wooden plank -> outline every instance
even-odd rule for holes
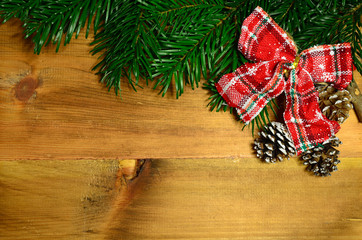
[[[295,159],[277,164],[264,164],[254,158],[237,158],[233,159],[166,159],[146,161],[141,172],[135,173],[136,166],[133,160],[121,161],[81,160],[59,161],[35,161],[31,160],[19,161],[0,161],[0,239],[150,239],[279,239],[358,240],[362,238],[362,163],[361,158],[349,158],[341,163],[338,171],[328,178],[314,177],[303,171],[304,166]]]
[[[252,141],[250,130],[241,131],[242,125],[236,121],[234,116],[228,113],[220,113],[210,112],[206,105],[210,93],[200,88],[192,91],[189,87],[180,99],[176,100],[171,90],[164,99],[149,87],[135,93],[123,80],[123,100],[108,91],[98,82],[99,78],[90,70],[98,60],[89,54],[91,39],[85,39],[83,31],[77,40],[72,40],[71,44],[61,48],[57,55],[52,47],[47,47],[39,56],[32,53],[32,42],[24,40],[20,22],[13,20],[0,26],[0,160],[45,159],[105,159],[176,158],[251,157],[253,154],[250,145]],[[355,148],[354,143],[362,143],[362,129],[353,114],[343,126],[339,135],[344,143],[342,157],[362,157],[362,148]]]
[[[330,178],[319,178],[313,177],[302,171],[303,167],[300,162],[293,160],[279,164],[262,164],[256,159],[243,158],[239,159],[219,159],[199,160],[193,159],[181,160],[153,160],[152,170],[153,176],[152,185],[146,188],[140,196],[113,221],[114,225],[109,235],[112,240],[123,234],[125,239],[264,239],[362,239],[362,210],[361,199],[362,177],[361,173],[362,167],[361,159],[349,159],[343,162],[339,171]]]
[[[120,211],[120,206],[127,206],[133,195],[131,181],[136,175],[137,161],[133,160],[113,161],[92,160],[62,161],[0,161],[0,239],[99,239],[102,233],[103,222],[107,220],[114,209]],[[112,205],[116,198],[119,205]]]
[[[15,161],[11,162],[5,161],[0,162],[0,210],[0,235],[2,239],[64,239],[68,238],[77,239],[84,235],[91,235],[95,224],[100,222],[105,207],[107,210],[111,195],[109,191],[113,190],[114,184],[110,184],[116,176],[117,166],[116,162],[86,161],[79,160],[75,164],[70,161]]]

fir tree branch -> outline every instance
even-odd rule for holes
[[[40,4],[41,0],[28,1],[24,0],[1,0],[0,3],[0,18],[4,19],[3,20],[2,23],[6,23],[9,19],[14,18],[18,18],[23,21],[28,18],[29,18],[29,12]]]
[[[289,6],[285,12],[278,20],[281,22],[290,10],[294,4],[295,2],[295,0],[291,1],[291,2]]]
[[[25,32],[25,38],[31,37],[35,45],[34,50],[35,53],[39,54],[43,46],[45,46],[52,42],[57,45],[56,50],[57,52],[64,36],[64,45],[69,43],[74,33],[76,33],[76,38],[78,37],[80,30],[85,26],[87,19],[88,21],[86,33],[87,38],[92,19],[94,19],[94,31],[96,32],[100,24],[103,19],[107,20],[109,15],[112,10],[114,1],[108,0],[60,0],[56,1],[50,0],[38,0],[34,1],[18,0],[10,0],[0,4],[0,16],[6,21],[12,17],[18,17],[24,22]]]
[[[51,0],[48,0],[40,6],[32,11],[29,19],[26,20],[24,25],[26,28],[25,32],[27,38],[34,33],[36,34],[32,38],[35,45],[34,51],[39,54],[42,47],[47,45],[51,42],[58,45],[56,49],[57,52],[64,36],[64,45],[69,43],[74,33],[75,33],[77,38],[81,29],[85,26],[87,19],[88,21],[86,32],[86,36],[87,38],[93,16],[94,18],[94,32],[96,33],[102,17],[105,13],[109,13],[111,6],[111,0],[100,0],[90,1],[76,0],[78,1],[70,0],[64,0],[55,2]]]
[[[165,33],[160,39],[161,47],[158,55],[165,56],[172,54],[172,58],[166,62],[162,59],[155,59],[153,71],[155,74],[151,77],[158,77],[155,87],[162,85],[161,91],[164,96],[173,80],[175,83],[176,93],[176,97],[180,96],[183,92],[183,88],[184,84],[190,84],[192,88],[200,82],[201,76],[196,69],[200,69],[206,79],[206,73],[208,69],[213,61],[213,54],[207,54],[211,48],[216,52],[220,47],[220,43],[234,42],[236,40],[231,38],[227,31],[222,34],[216,34],[216,30],[225,25],[225,22],[232,18],[235,13],[244,5],[244,1],[235,6],[229,6],[220,4],[216,4],[216,1],[193,1],[194,4],[183,6],[177,5],[171,5],[168,10],[162,11],[158,10],[164,6],[161,2],[157,4],[152,0],[152,5],[149,3],[145,3],[145,7],[151,11],[156,11],[152,15],[158,17],[158,22],[162,23]],[[179,20],[187,15],[189,19],[186,24]],[[228,28],[228,32],[236,30]],[[202,54],[206,52],[206,56]],[[209,63],[207,67],[206,63]]]
[[[149,79],[152,74],[151,67],[151,63],[159,47],[159,43],[156,39],[156,34],[158,34],[158,24],[149,19],[145,19],[145,10],[140,8],[140,4],[135,1],[119,0],[117,8],[111,16],[106,24],[104,24],[103,29],[96,35],[93,44],[95,48],[91,51],[93,55],[101,52],[101,60],[92,70],[98,70],[97,74],[102,75],[101,82],[105,83],[109,90],[113,87],[117,95],[121,89],[120,81],[122,77],[127,77],[132,87],[136,90],[140,78]]]

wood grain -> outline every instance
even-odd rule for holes
[[[80,160],[72,161],[0,161],[0,239],[103,239],[107,240],[130,239],[271,239],[319,239],[358,240],[362,238],[362,207],[361,203],[362,191],[362,162],[360,158],[351,158],[342,162],[339,171],[328,178],[316,178],[303,171],[304,166],[295,159],[278,164],[262,164],[257,159],[249,158],[232,159],[167,159],[147,161],[139,174],[134,174],[135,160],[119,161]]]
[[[54,47],[48,47],[39,55],[32,54],[32,43],[24,40],[20,22],[13,20],[0,26],[0,226],[0,239],[102,239],[106,240],[131,239],[305,239],[362,239],[362,130],[354,112],[343,125],[338,135],[342,141],[339,171],[328,178],[317,178],[304,171],[304,166],[296,159],[273,165],[264,164],[254,157],[251,147],[252,138],[250,130],[241,131],[241,126],[230,113],[213,113],[206,106],[209,93],[201,88],[193,91],[188,88],[180,99],[176,100],[171,90],[163,99],[147,85],[136,93],[123,81],[122,99],[107,91],[90,69],[98,60],[89,54],[91,39],[84,39],[84,32],[56,55]],[[362,77],[356,74],[357,83],[362,87]]]
[[[137,177],[147,174],[149,167],[149,162],[131,160],[113,161],[93,160],[61,161],[36,161],[25,160],[21,161],[0,161],[0,239],[103,239],[108,222],[112,221],[115,215],[122,211],[143,189]]]
[[[115,192],[114,185],[118,168],[118,161],[88,161],[81,160],[77,161],[0,161],[0,239],[88,239],[103,220],[105,211],[111,207],[111,200]]]
[[[11,21],[0,26],[0,155],[0,160],[45,159],[108,159],[175,158],[250,157],[253,155],[250,145],[252,141],[250,130],[241,131],[242,125],[236,121],[234,116],[228,113],[220,113],[210,112],[206,106],[209,92],[200,88],[192,91],[189,87],[180,99],[176,100],[172,90],[164,99],[148,86],[136,93],[127,85],[123,84],[122,100],[112,92],[108,92],[99,82],[99,78],[90,70],[98,60],[89,54],[91,39],[85,39],[83,33],[56,54],[53,47],[45,48],[43,53],[38,56],[32,53],[32,43],[24,40],[19,22]],[[355,141],[362,142],[362,129],[353,113],[343,126],[339,136],[345,143],[341,157],[362,157],[362,148],[356,148],[352,145]]]

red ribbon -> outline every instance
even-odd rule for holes
[[[269,101],[284,92],[286,96],[286,108],[284,114],[284,119],[294,143],[298,154],[328,139],[340,129],[339,124],[335,121],[328,120],[321,112],[318,103],[318,93],[315,89],[314,83],[321,82],[328,82],[338,89],[345,89],[352,79],[352,68],[351,47],[349,43],[316,46],[303,51],[297,57],[297,47],[282,28],[276,24],[272,18],[261,8],[257,7],[243,22],[238,48],[246,58],[254,62],[240,66],[235,72],[224,75],[216,85],[217,90],[230,106],[236,108],[240,117],[246,124],[256,117]],[[284,73],[290,71],[287,80]]]

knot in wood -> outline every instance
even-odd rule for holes
[[[26,101],[34,94],[35,90],[38,86],[38,81],[35,79],[31,77],[24,77],[15,87],[15,96],[18,100],[26,102],[24,101]]]

